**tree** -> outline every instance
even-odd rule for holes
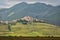
[[[8,30],[11,31],[11,24],[8,24]]]
[[[23,20],[21,20],[22,24],[27,24],[28,22],[29,21]]]

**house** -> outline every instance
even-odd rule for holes
[[[33,17],[28,16],[24,16],[26,17],[21,18],[21,21],[23,21],[28,23],[32,23],[33,21]]]

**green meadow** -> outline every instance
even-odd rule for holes
[[[32,36],[31,37],[39,36],[43,36],[43,37],[47,36],[60,37],[60,27],[59,26],[51,25],[53,24],[41,23],[36,23],[28,24],[16,23],[16,25],[11,25],[11,31],[8,30],[7,25],[0,25],[0,36],[19,36],[17,37],[22,36],[30,36],[28,37]]]

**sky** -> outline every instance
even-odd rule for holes
[[[14,5],[19,3],[24,2],[30,3],[39,2],[52,5],[55,6],[60,5],[60,0],[0,0],[0,8],[8,8],[14,6]]]

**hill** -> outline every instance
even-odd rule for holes
[[[39,36],[43,36],[43,37],[47,36],[60,37],[60,27],[49,24],[45,23],[37,23],[29,24],[25,25],[21,23],[17,23],[16,25],[12,25],[11,28],[12,29],[10,33],[10,30],[9,32],[8,29],[4,27],[0,27],[1,29],[0,30],[3,30],[4,28],[4,31],[0,31],[0,36],[33,36],[31,37]],[[7,31],[5,31],[6,29]],[[1,26],[1,25],[0,24],[0,26]]]

